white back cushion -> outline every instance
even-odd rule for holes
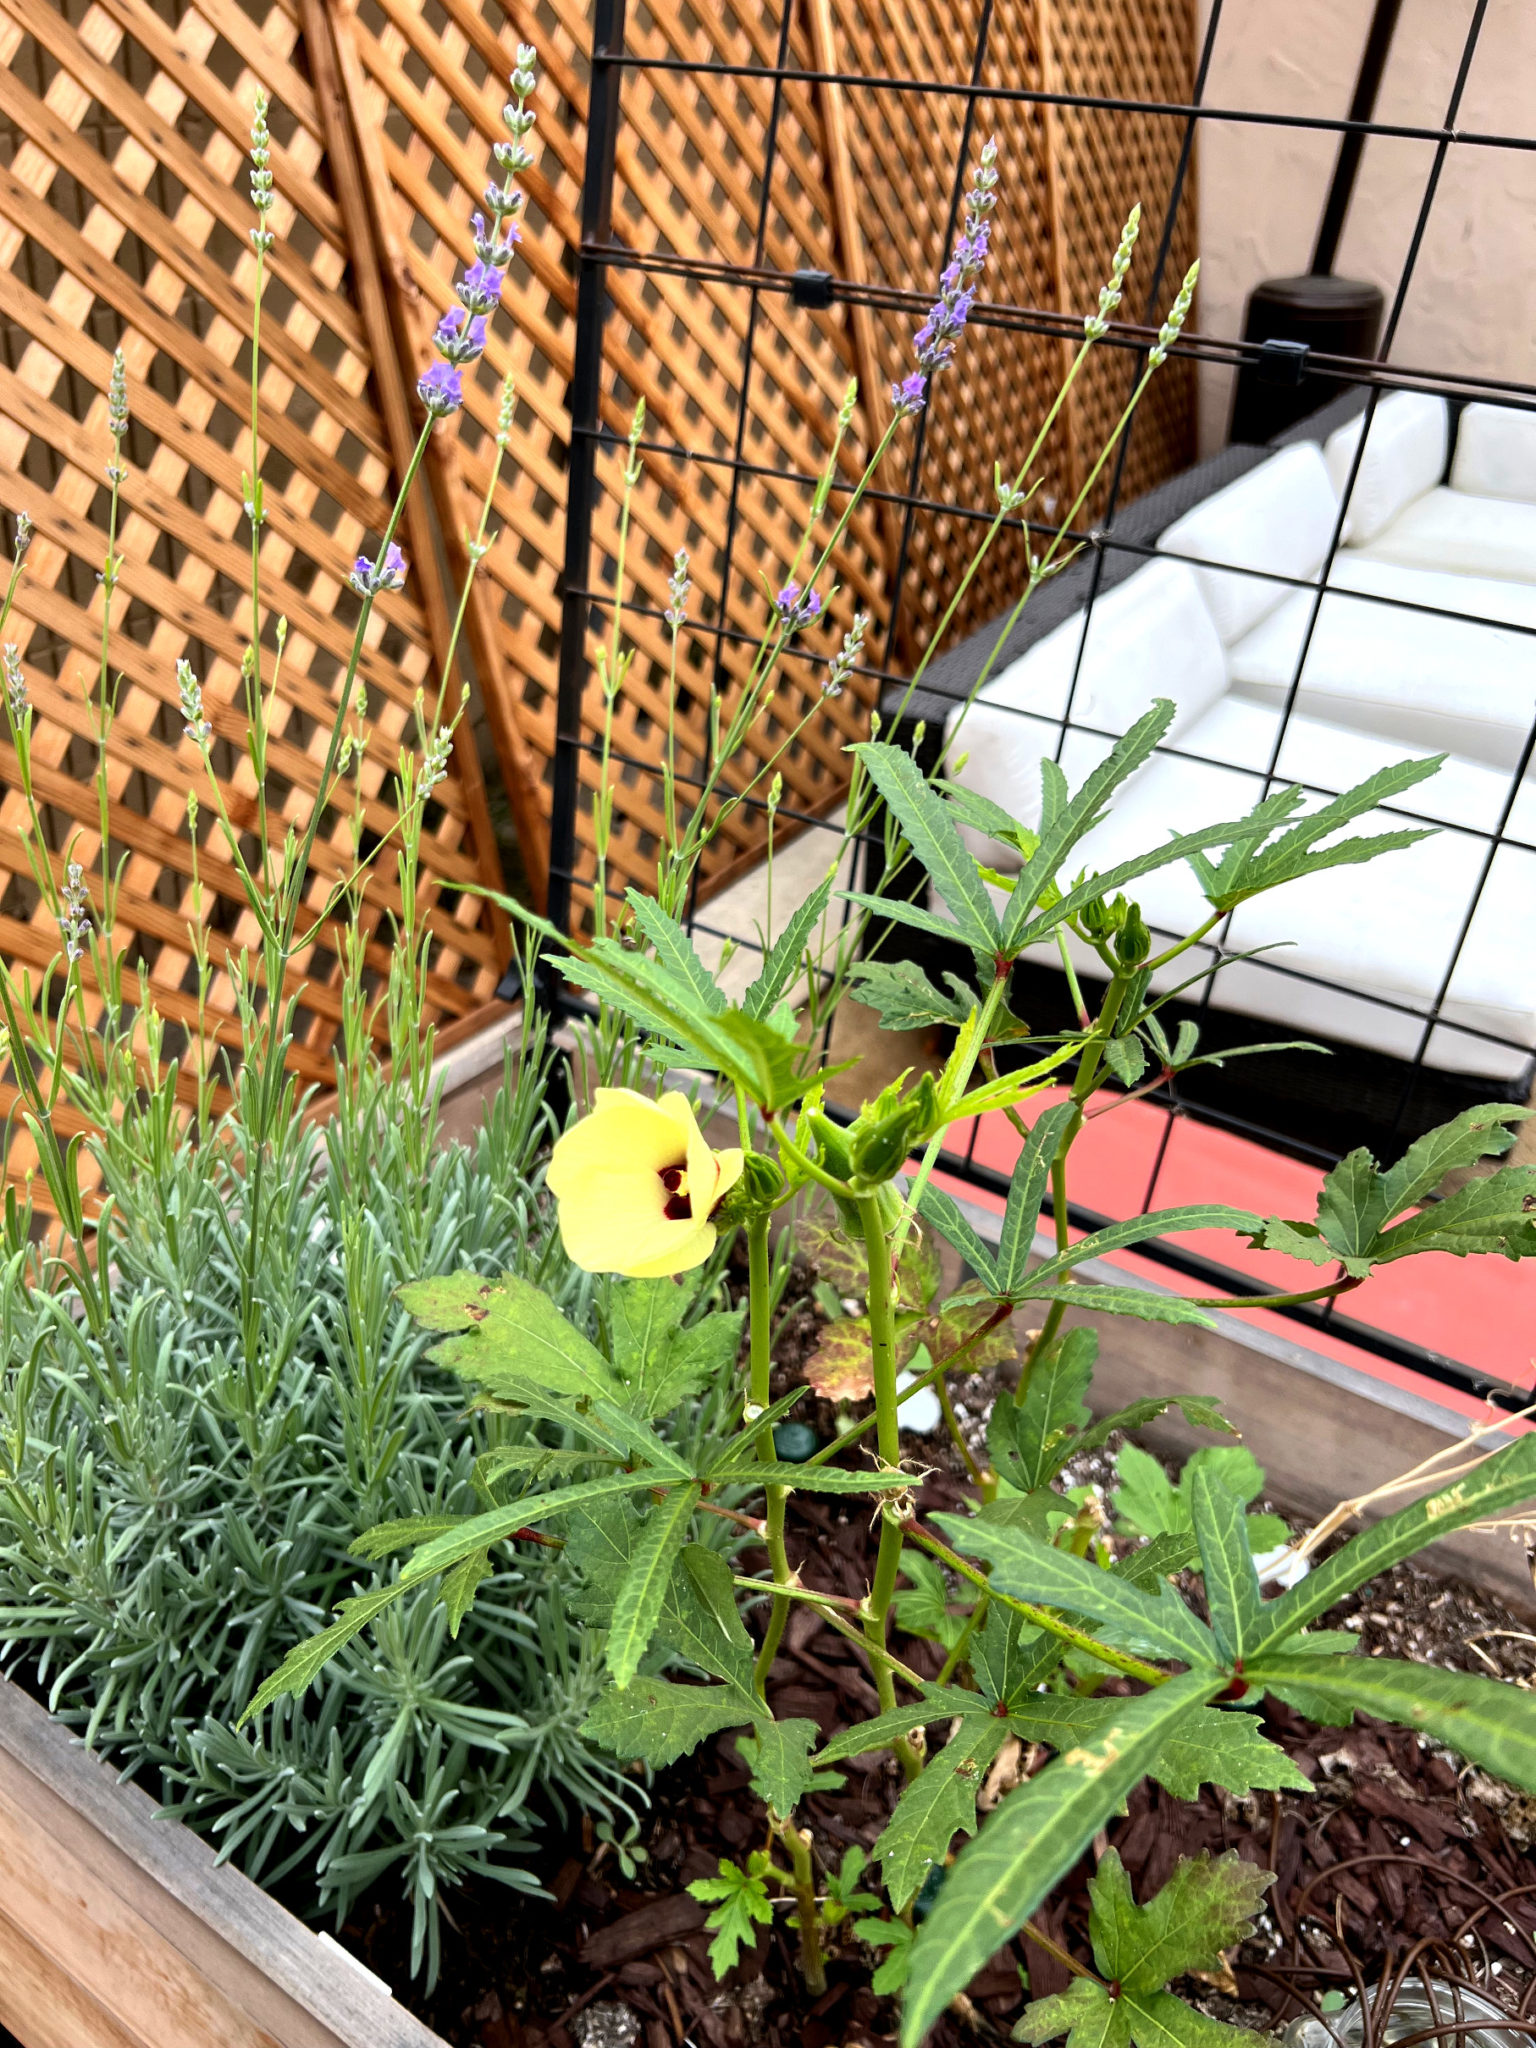
[[[1179,712],[1173,730],[1199,716],[1226,688],[1226,665],[1222,646],[1192,570],[1181,563],[1154,560],[1095,601],[1079,666],[1085,615],[1077,612],[984,688],[980,701],[1058,719],[1065,715],[1070,695],[1073,721],[1120,735],[1159,697],[1172,698]]]
[[[1536,502],[1536,414],[1485,404],[1468,405],[1461,415],[1450,481],[1453,490],[1474,495]]]
[[[1158,543],[1159,551],[1225,567],[1196,567],[1195,575],[1221,640],[1230,646],[1290,595],[1285,583],[1268,580],[1272,576],[1303,579],[1316,575],[1326,555],[1337,519],[1338,497],[1317,444],[1306,441],[1281,452],[1196,507],[1164,532]],[[1226,569],[1265,572],[1257,574],[1229,574]]]
[[[1399,391],[1378,403],[1348,505],[1344,539],[1357,546],[1372,541],[1412,502],[1440,484],[1444,472],[1448,438],[1448,409],[1442,397]],[[1364,415],[1331,435],[1323,451],[1336,496],[1343,496],[1364,423]]]
[[[958,707],[946,721],[954,759],[965,759],[956,779],[992,799],[1033,829],[1040,817],[1039,757],[1054,752],[1070,695],[1073,724],[1118,737],[1161,696],[1178,706],[1170,737],[1196,722],[1228,687],[1225,654],[1190,567],[1173,561],[1153,561],[1095,602],[1079,669],[1084,614],[1076,613],[987,684],[963,721]],[[1062,764],[1077,779],[1105,753],[1109,743],[1085,732],[1069,734]],[[993,842],[977,839],[974,848],[995,865],[1017,866]]]

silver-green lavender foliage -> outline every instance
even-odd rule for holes
[[[577,1733],[602,1688],[601,1660],[565,1611],[568,1570],[554,1549],[506,1545],[454,1641],[432,1587],[407,1599],[324,1673],[317,1687],[236,1735],[231,1725],[265,1672],[326,1620],[338,1599],[389,1574],[347,1554],[353,1539],[382,1518],[483,1507],[472,1481],[476,1453],[520,1435],[525,1423],[467,1411],[464,1386],[424,1361],[425,1341],[393,1299],[403,1280],[464,1268],[525,1273],[581,1318],[588,1283],[565,1265],[538,1182],[547,1072],[538,1050],[506,1082],[472,1148],[427,1146],[408,1091],[374,1074],[345,1092],[337,1118],[323,1131],[290,1114],[259,1203],[248,1205],[240,1106],[202,1147],[175,1136],[159,1090],[104,1140],[112,1299],[103,1337],[93,1336],[72,1295],[24,1286],[20,1251],[0,1274],[0,1665],[39,1687],[52,1706],[250,1875],[338,1918],[370,1883],[398,1886],[414,1907],[412,1969],[436,1973],[441,1895],[470,1874],[528,1889],[533,1827],[572,1808],[615,1817],[625,1809],[625,1778]],[[240,1327],[240,1273],[252,1252],[243,1220],[255,1208],[266,1337],[251,1371]]]

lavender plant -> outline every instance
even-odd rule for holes
[[[584,1327],[526,1275],[470,1272],[418,1279],[400,1293],[444,1367],[529,1430],[516,1455],[484,1465],[485,1508],[383,1523],[360,1554],[399,1562],[265,1680],[252,1713],[296,1692],[402,1603],[433,1587],[456,1625],[511,1545],[559,1543],[582,1577],[584,1614],[601,1629],[608,1682],[584,1726],[614,1756],[663,1767],[731,1729],[768,1816],[761,1846],[701,1884],[722,1969],[787,1900],[809,1987],[820,1988],[828,1944],[854,1936],[885,1951],[876,1984],[903,1993],[902,2042],[912,2048],[1148,1775],[1175,1795],[1305,1786],[1253,1710],[1270,1694],[1326,1721],[1365,1711],[1413,1726],[1519,1784],[1536,1788],[1536,1702],[1491,1680],[1360,1656],[1355,1638],[1315,1627],[1342,1595],[1436,1538],[1536,1495],[1536,1438],[1466,1456],[1276,1599],[1260,1587],[1243,1487],[1218,1457],[1192,1459],[1167,1528],[1119,1557],[1059,1479],[1069,1459],[1179,1403],[1194,1424],[1227,1427],[1209,1401],[1158,1393],[1094,1422],[1086,1405],[1096,1340],[1068,1311],[1202,1325],[1216,1303],[1080,1281],[1090,1261],[1154,1237],[1222,1229],[1299,1261],[1298,1286],[1245,1308],[1337,1297],[1379,1265],[1427,1251],[1520,1258],[1536,1254],[1536,1169],[1500,1168],[1437,1200],[1445,1173],[1499,1157],[1524,1111],[1501,1104],[1468,1111],[1384,1170],[1358,1152],[1328,1176],[1315,1219],[1270,1218],[1216,1202],[1152,1212],[1073,1240],[1066,1231],[1073,1149],[1104,1076],[1174,1075],[1199,1061],[1198,1038],[1161,1022],[1169,971],[1238,903],[1303,876],[1375,858],[1422,835],[1351,829],[1437,767],[1409,761],[1309,810],[1299,789],[1277,790],[1244,815],[1170,836],[1104,874],[1078,869],[1081,842],[1168,730],[1174,707],[1155,703],[1075,790],[1045,761],[1043,823],[1034,831],[878,737],[854,747],[851,834],[884,808],[890,866],[922,874],[924,899],[837,890],[838,862],[763,946],[760,972],[735,1000],[697,953],[682,916],[703,847],[778,760],[725,782],[788,641],[817,633],[840,539],[880,460],[942,375],[973,312],[991,231],[998,172],[989,146],[974,175],[963,228],[871,465],[828,521],[834,449],[734,711],[713,710],[711,775],[687,808],[665,752],[667,834],[653,894],[631,889],[610,928],[602,866],[593,936],[577,943],[526,915],[562,974],[597,1000],[586,1113],[555,1144],[547,1173],[567,1254],[598,1277],[596,1327]],[[1142,1907],[1106,1857],[1095,1886],[1095,1971],[1025,2015],[1024,2033],[1218,2048],[1223,2029],[1162,1988],[1248,1924],[1259,1894],[1251,1873],[1189,1865]],[[859,1310],[841,1333],[871,1387],[874,1407],[803,1464],[782,1461],[773,1434],[803,1390],[772,1398],[773,1232],[794,1234],[813,1200]],[[805,1034],[852,983],[893,1027],[919,1016],[954,1032],[943,1070],[886,1086],[847,1124],[828,1113],[816,1036]],[[902,1404],[974,1365],[987,1347],[1013,1365],[992,1413],[983,1465],[954,1432],[974,1480],[968,1513],[920,1516]],[[781,1636],[795,1606],[862,1648],[879,1712],[831,1739],[768,1705]],[[827,1873],[800,1809],[848,1760],[883,1748],[903,1785],[873,1859]],[[880,1530],[870,1585],[857,1601],[807,1587],[789,1562],[786,1515],[800,1492],[859,1500]],[[1016,1119],[1022,1144],[996,1240],[985,1239],[932,1175],[947,1130],[988,1112]],[[1033,947],[1073,939],[1100,962],[1107,987],[1071,1032],[1041,1040],[1009,1008],[1014,966]],[[1175,861],[1190,865],[1210,914],[1188,937],[1157,948],[1133,894],[1141,878]],[[910,967],[867,958],[870,920],[896,921],[953,942],[974,966],[941,991]],[[1011,480],[997,470],[998,509],[944,623],[1007,520],[1018,520],[1061,396]],[[977,1790],[1010,1734],[1049,1759],[978,1825]],[[746,1242],[744,1309],[699,1318],[704,1282],[731,1237]],[[1119,304],[1138,235],[1133,213],[1062,395]],[[1058,566],[1097,467],[1060,529],[1030,562],[1019,604]],[[961,824],[1013,846],[1021,871],[1005,880],[972,857]],[[1192,301],[1192,270],[1151,349],[1138,393],[1175,343]],[[941,1675],[923,1677],[897,1647],[911,1633],[943,1643]],[[687,562],[678,558],[667,612],[674,645],[686,626]],[[627,672],[617,619],[601,673],[610,707]],[[829,662],[828,687],[842,687],[859,658],[860,629]],[[765,1569],[740,1570],[727,1541],[747,1532],[762,1547]],[[691,1418],[724,1395],[733,1422],[702,1436]],[[970,1276],[946,1297],[938,1284],[943,1246]],[[1170,1581],[1185,1568],[1202,1577],[1203,1615]],[[636,413],[620,535],[639,468]],[[1048,1190],[1056,1239],[1036,1244]],[[921,1340],[929,1362],[903,1386]]]
[[[470,1875],[529,1890],[537,1824],[583,1810],[630,1828],[641,1798],[621,1767],[580,1731],[604,1684],[599,1648],[570,1613],[581,1583],[573,1561],[538,1545],[486,1575],[462,1627],[427,1595],[403,1600],[372,1644],[331,1665],[314,1692],[240,1735],[230,1724],[257,1680],[368,1574],[350,1548],[380,1518],[476,1512],[478,1460],[529,1472],[559,1461],[514,1417],[466,1409],[458,1381],[432,1367],[393,1290],[426,1270],[517,1271],[585,1325],[593,1289],[563,1254],[542,1189],[551,1055],[535,1023],[474,1146],[442,1143],[426,990],[429,950],[419,857],[424,804],[443,777],[465,697],[453,674],[466,582],[436,706],[419,699],[416,736],[395,763],[395,826],[369,851],[362,841],[362,768],[375,742],[358,664],[373,607],[410,578],[395,532],[428,439],[458,407],[516,247],[532,124],[533,52],[521,50],[471,265],[419,386],[425,421],[385,531],[352,572],[359,614],[313,800],[269,805],[269,732],[288,630],[262,603],[259,400],[261,299],[277,228],[265,95],[257,97],[251,154],[255,295],[245,510],[250,539],[249,623],[237,706],[215,706],[188,661],[175,669],[183,734],[209,773],[188,804],[197,1021],[182,1047],[149,1000],[136,1004],[114,924],[118,873],[107,772],[117,688],[110,662],[121,568],[117,535],[132,399],[120,354],[106,396],[109,496],[99,665],[86,708],[97,747],[97,846],[51,846],[32,771],[33,711],[21,647],[8,637],[31,526],[19,516],[0,620],[6,726],[16,755],[29,872],[58,930],[58,954],[37,980],[0,962],[5,1047],[55,1226],[13,1189],[0,1222],[0,1662],[42,1688],[50,1704],[245,1869],[341,1919],[369,1886],[395,1885],[412,1910],[411,1968],[436,1973],[445,1900]],[[335,1104],[328,1121],[311,1115],[288,1070],[301,956],[325,930],[343,961]],[[221,1046],[206,1016],[213,965],[200,873],[198,821],[210,809],[259,938],[233,961],[240,1043]],[[373,863],[394,858],[398,907],[384,986],[365,976],[363,885]],[[213,757],[242,746],[256,782],[255,830],[229,817]],[[354,860],[339,881],[318,883],[310,858],[322,819],[351,813]],[[468,545],[472,563],[486,551],[494,472]],[[493,473],[511,434],[511,386],[504,390]],[[381,1005],[393,1058],[386,1070],[373,1043]],[[81,1164],[97,1164],[103,1199],[87,1203]]]

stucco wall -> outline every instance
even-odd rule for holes
[[[1450,149],[1398,329],[1392,361],[1536,382],[1536,152],[1457,145]],[[1246,295],[1259,280],[1306,270],[1338,144],[1335,134],[1209,120],[1201,125],[1198,166],[1202,332],[1227,337],[1240,336]],[[1225,0],[1206,95],[1207,105],[1342,117],[1347,110],[1372,9],[1370,0]],[[1435,153],[1431,143],[1373,136],[1367,144],[1336,270],[1377,283],[1392,300]],[[1426,125],[1442,123],[1473,10],[1473,0],[1405,0],[1376,112],[1379,120]],[[1536,4],[1531,0],[1491,0],[1457,124],[1461,130],[1536,136]],[[1200,430],[1203,453],[1223,444],[1231,403],[1232,372],[1208,367],[1201,371]],[[1210,0],[1201,0],[1200,33],[1209,19]]]

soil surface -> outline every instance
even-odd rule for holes
[[[829,2048],[894,2040],[896,2007],[867,1988],[877,1955],[854,1940],[832,1953],[825,1996],[805,1996],[783,1912],[722,1984],[711,1973],[703,1911],[684,1887],[765,1843],[765,1817],[729,1735],[654,1779],[643,1863],[626,1877],[610,1847],[586,1835],[552,1845],[544,1878],[552,1898],[533,1902],[484,1884],[455,1898],[441,1981],[428,1998],[402,1974],[406,1925],[384,1907],[356,1919],[345,1938],[455,2048]],[[1349,1729],[1315,1727],[1273,1702],[1265,1724],[1314,1784],[1314,1796],[1260,1793],[1242,1801],[1211,1787],[1187,1803],[1145,1783],[1094,1848],[1117,1848],[1142,1899],[1163,1883],[1180,1855],[1231,1850],[1278,1876],[1258,1932],[1220,1980],[1177,1987],[1214,2016],[1265,2031],[1299,2006],[1288,1990],[1353,1989],[1346,1947],[1369,1980],[1414,1940],[1453,1944],[1469,1916],[1482,1913],[1460,1951],[1478,1978],[1514,2000],[1536,1987],[1536,1806],[1405,1730],[1361,1720]],[[1536,1635],[1492,1597],[1405,1566],[1328,1616],[1326,1625],[1358,1629],[1371,1650],[1504,1677],[1527,1688],[1536,1680]],[[857,1651],[803,1608],[791,1618],[770,1699],[776,1715],[810,1717],[828,1735],[875,1712],[875,1695]],[[1005,2041],[1026,2000],[1066,1988],[1064,1966],[1022,1937],[994,1958],[931,2037],[935,2048]],[[874,1550],[866,1514],[803,1494],[792,1499],[791,1554],[807,1584],[856,1596],[866,1587]],[[843,1789],[805,1804],[820,1869],[836,1868],[847,1845],[873,1846],[901,1789],[894,1763],[848,1768]],[[1043,1931],[1088,1960],[1086,1883],[1096,1860],[1091,1851],[1035,1917]],[[918,1495],[921,1514],[957,1505],[965,1491],[945,1452],[914,1438],[914,1460],[934,1467]],[[902,1652],[919,1670],[937,1671],[938,1650],[905,1638]]]

